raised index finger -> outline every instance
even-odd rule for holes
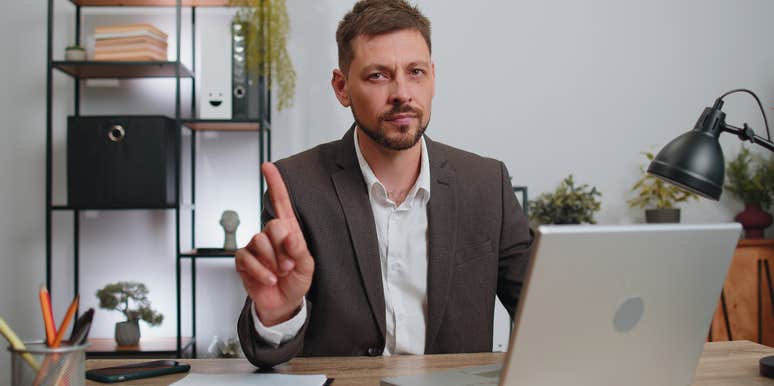
[[[261,168],[263,174],[266,180],[268,186],[270,201],[278,219],[284,219],[295,220],[295,216],[292,207],[288,192],[280,173],[276,166],[270,162],[264,162]]]

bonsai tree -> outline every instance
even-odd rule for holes
[[[632,208],[638,207],[642,209],[672,209],[675,203],[684,202],[690,199],[698,200],[699,196],[680,187],[669,183],[646,172],[645,167],[641,165],[640,170],[643,176],[630,189],[638,193],[636,197],[626,202]],[[649,164],[654,158],[653,153],[649,152],[642,153],[646,156]]]
[[[245,54],[247,73],[254,78],[262,76],[267,78],[269,90],[278,85],[277,102],[277,110],[292,106],[296,82],[296,74],[287,47],[287,39],[291,28],[286,6],[286,0],[229,0],[230,6],[239,8],[232,22],[246,26],[246,36],[259,38],[246,39],[246,50]]]
[[[147,298],[148,290],[144,284],[137,282],[126,282],[122,281],[116,283],[108,284],[96,292],[99,302],[99,307],[108,310],[115,310],[123,313],[127,321],[143,320],[151,326],[156,326],[162,323],[163,319],[163,315],[150,308],[150,302]]]
[[[533,223],[538,224],[577,224],[586,223],[595,224],[594,215],[601,207],[601,202],[595,198],[602,196],[595,187],[589,188],[587,184],[576,186],[572,174],[564,179],[553,193],[544,193],[529,203],[530,218]]]
[[[743,146],[735,159],[728,163],[727,170],[727,183],[724,185],[726,190],[746,204],[758,205],[762,208],[766,208],[770,206],[772,202],[772,192],[774,189],[774,159],[765,160],[761,157],[752,156],[750,150]]]

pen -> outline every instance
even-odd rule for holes
[[[41,286],[40,290],[39,295],[44,322],[46,336],[46,340],[49,347],[53,346],[56,335],[56,330],[53,319],[53,315],[49,293],[45,286]]]
[[[52,347],[58,348],[64,336],[66,330],[69,323],[72,319],[78,307],[79,301],[79,295],[76,296],[71,303],[64,318],[58,328],[58,332],[53,343]]]
[[[78,345],[86,343],[92,322],[94,313],[94,308],[90,308],[74,322],[75,324],[70,336],[69,341],[70,345]]]
[[[26,348],[22,342],[1,317],[0,318],[0,332],[8,341],[11,346],[16,350],[25,350]],[[39,364],[30,353],[22,353],[21,356],[35,371],[39,370],[40,366]]]

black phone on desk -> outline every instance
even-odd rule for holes
[[[90,380],[106,383],[112,383],[178,373],[188,372],[190,369],[190,365],[171,360],[158,360],[154,361],[98,369],[94,369],[86,371],[86,378]]]

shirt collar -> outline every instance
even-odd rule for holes
[[[430,196],[430,174],[429,157],[426,142],[424,136],[421,136],[421,143],[420,172],[414,185],[407,196],[406,202],[412,203],[415,196],[419,196],[423,203],[428,203]],[[384,186],[378,179],[364,157],[359,146],[358,133],[358,127],[354,128],[354,145],[358,162],[370,195],[374,186],[378,186],[384,193],[386,198],[386,190]]]

